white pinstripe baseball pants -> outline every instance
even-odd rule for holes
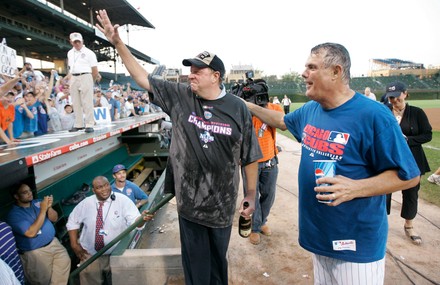
[[[384,285],[385,261],[385,257],[382,259],[374,262],[366,263],[361,263],[349,262],[337,259],[327,257],[315,254],[312,254],[312,257],[314,269],[314,284],[317,285]]]

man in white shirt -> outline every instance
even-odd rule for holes
[[[375,101],[376,101],[376,95],[372,92],[371,91],[370,87],[366,87],[365,90],[365,94],[364,92],[365,96],[366,96],[371,99]]]
[[[0,260],[0,284],[5,285],[21,285],[21,284],[8,264],[6,264],[1,258]]]
[[[83,44],[83,36],[79,33],[75,32],[70,34],[70,41],[73,47],[67,54],[68,59],[69,73],[67,77],[70,78],[70,93],[74,109],[76,114],[74,127],[69,131],[74,132],[84,129],[85,124],[85,132],[88,133],[94,132],[93,126],[95,125],[94,117],[93,90],[94,82],[100,80],[101,76],[98,71],[97,64],[97,58],[95,54]]]
[[[145,221],[150,220],[151,216],[147,215],[147,211],[143,211],[142,216],[133,202],[125,195],[121,193],[113,193],[109,182],[107,178],[103,176],[97,176],[92,183],[94,195],[88,197],[79,203],[70,214],[66,225],[69,235],[71,247],[73,251],[80,261],[82,263],[96,253],[125,230],[138,219],[141,218]],[[104,281],[111,281],[111,274],[109,262],[111,253],[117,245],[115,245],[109,249],[100,257],[83,270],[80,274],[80,282],[82,285],[87,284],[108,284]],[[82,225],[81,233],[79,237],[79,230]]]
[[[128,96],[126,103],[125,101],[126,117],[139,116],[135,113],[134,106],[134,102],[133,104],[134,98],[132,96]]]

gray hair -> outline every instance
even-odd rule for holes
[[[350,78],[350,74],[351,62],[349,53],[345,47],[339,44],[335,43],[324,43],[316,46],[311,49],[311,54],[323,54],[323,62],[326,69],[332,66],[341,65],[342,67],[342,79],[344,83],[349,84]]]

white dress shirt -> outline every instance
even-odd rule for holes
[[[95,54],[89,49],[84,46],[78,51],[74,48],[68,51],[68,63],[69,69],[72,74],[83,73],[92,73],[92,67],[98,66],[97,58]]]
[[[9,266],[9,265],[5,263],[1,258],[0,261],[0,284],[5,285],[21,285],[21,284],[15,275],[13,271]]]
[[[132,224],[140,216],[140,212],[133,202],[126,196],[120,193],[114,193],[115,199],[113,200],[109,197],[105,202],[103,206],[102,212],[104,224],[103,227],[104,233],[104,244],[106,245]],[[93,255],[97,252],[95,249],[95,235],[96,219],[99,203],[95,195],[92,195],[80,202],[73,210],[69,216],[67,224],[66,223],[67,230],[78,230],[83,223],[83,226],[79,240],[81,245],[89,254]],[[106,251],[105,254],[109,254],[113,251],[117,244]]]

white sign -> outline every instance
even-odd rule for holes
[[[49,179],[55,175],[63,173],[72,173],[72,169],[77,166],[85,163],[89,159],[93,158],[102,153],[115,146],[121,144],[118,140],[118,136],[114,136],[102,141],[89,145],[64,154],[47,160],[42,163],[38,163],[33,166],[34,168],[35,180],[37,184]]]
[[[111,124],[111,118],[109,110],[107,107],[95,107],[94,110],[94,117],[96,124]]]
[[[13,77],[15,76],[15,72],[17,69],[16,60],[17,56],[15,50],[7,46],[6,41],[4,38],[0,44],[0,73],[8,76]]]

